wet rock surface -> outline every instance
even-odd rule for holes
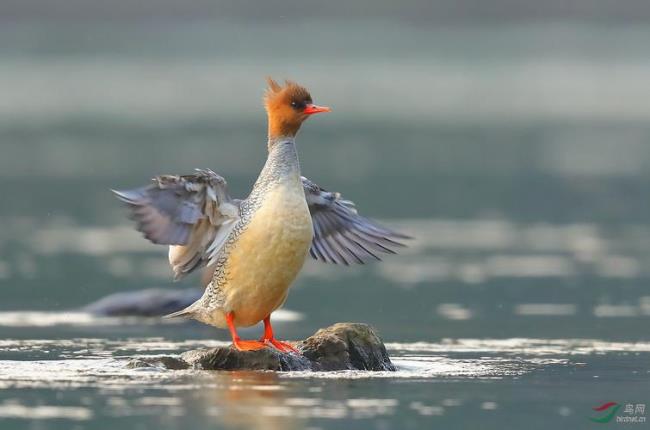
[[[327,371],[336,370],[351,370],[394,371],[395,369],[388,355],[385,347],[381,339],[372,327],[366,324],[356,323],[339,323],[327,328],[321,329],[302,343],[301,350],[304,356],[311,362],[313,370]]]
[[[271,348],[255,351],[241,352],[232,347],[221,347],[209,349],[189,351],[181,355],[181,359],[186,362],[193,368],[208,370],[268,370],[285,371],[310,370],[311,366],[309,360],[296,354],[283,353]]]
[[[301,351],[302,355],[278,352],[274,347],[256,351],[238,351],[232,346],[193,350],[184,353],[179,357],[158,357],[132,359],[126,366],[133,368],[156,367],[168,369],[239,370],[309,371],[365,370],[372,371],[395,371],[382,341],[370,325],[359,323],[339,323],[332,326],[322,329],[304,341],[293,343]]]

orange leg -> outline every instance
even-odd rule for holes
[[[293,346],[289,343],[280,341],[274,338],[273,330],[271,324],[269,314],[264,320],[264,334],[260,341],[273,346],[277,349],[282,352],[293,352],[299,354],[301,353]]]
[[[237,333],[234,324],[234,312],[230,312],[226,314],[226,319],[232,339],[233,343],[237,350],[242,351],[251,351],[263,349],[267,346],[264,342],[252,340],[242,340]]]

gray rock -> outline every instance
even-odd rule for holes
[[[394,371],[395,368],[391,362],[383,343],[372,327],[366,324],[356,323],[339,323],[330,327],[322,329],[307,339],[294,345],[301,351],[302,355],[283,353],[271,348],[255,351],[240,352],[231,346],[194,350],[183,353],[179,358],[165,357],[140,358],[127,364],[130,368],[157,367],[172,369],[181,369],[190,368],[208,370],[235,370],[316,371],[357,370],[380,371]]]
[[[221,347],[217,348],[189,351],[181,355],[181,359],[186,362],[193,368],[208,370],[267,370],[286,371],[309,370],[311,369],[310,361],[304,357],[294,354],[282,353],[272,348],[268,348],[257,351],[241,352],[232,347]]]
[[[359,323],[338,323],[327,328],[321,329],[315,334],[304,341],[301,347],[303,354],[312,364],[312,369],[321,371],[342,370],[349,370],[394,371],[395,369],[389,357],[382,341],[370,325]]]

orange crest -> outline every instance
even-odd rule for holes
[[[303,87],[292,81],[286,80],[284,86],[271,78],[267,76],[267,88],[264,98],[264,104],[268,115],[269,125],[269,138],[290,137],[295,136],[304,120],[309,116],[305,111],[306,106],[312,103],[312,98],[308,91]]]

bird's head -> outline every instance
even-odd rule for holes
[[[264,102],[268,117],[269,129],[269,139],[288,137],[292,137],[296,135],[302,123],[311,115],[324,112],[330,112],[330,108],[313,104],[312,98],[309,92],[303,87],[292,81],[285,81],[285,85],[281,85],[272,79],[267,77],[268,87],[264,98]]]

